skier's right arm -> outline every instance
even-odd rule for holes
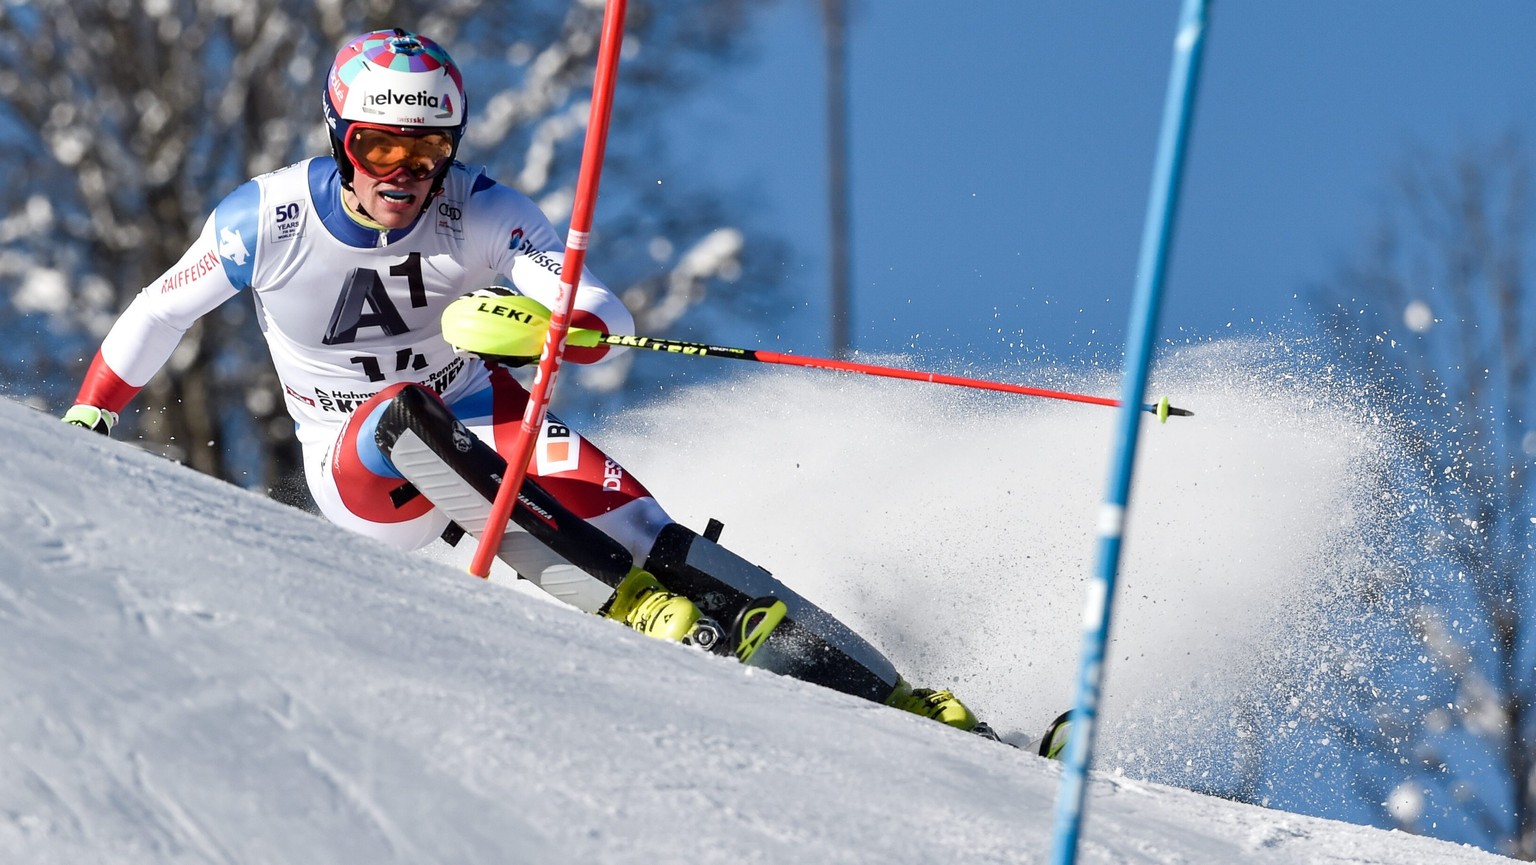
[[[126,405],[171,356],[184,333],[202,316],[238,292],[220,255],[215,213],[206,222],[198,239],[173,267],[142,290],[112,326],[91,364],[73,405],[62,418],[64,422],[107,434]]]

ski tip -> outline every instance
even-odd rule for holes
[[[1060,714],[1047,728],[1045,733],[1039,742],[1037,754],[1042,757],[1053,760],[1061,760],[1071,734],[1071,709]]]

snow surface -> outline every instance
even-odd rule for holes
[[[1040,863],[1048,860],[1060,765],[887,708],[652,640],[500,582],[477,581],[443,553],[401,555],[288,508],[9,401],[0,401],[0,521],[0,825],[0,861],[20,863],[840,863]],[[595,434],[688,524],[724,518],[724,540],[861,629],[918,682],[953,686],[1002,731],[1023,740],[1070,701],[1094,504],[1101,493],[1113,411],[804,372],[756,375],[677,392]],[[1342,467],[1372,447],[1360,418],[1283,435],[1288,412],[1320,411],[1213,382],[1218,357],[1173,401],[1198,415],[1146,431],[1103,731],[1080,858],[1087,863],[1482,863],[1508,860],[1470,847],[1239,804],[1133,778],[1152,741],[1129,720],[1166,701],[1195,657],[1205,682],[1237,681],[1271,609],[1300,589],[1296,575],[1348,522]],[[1181,549],[1179,566],[1138,550]]]

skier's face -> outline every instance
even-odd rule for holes
[[[433,184],[433,178],[416,179],[401,170],[391,178],[382,180],[369,176],[363,172],[357,172],[353,178],[352,188],[359,205],[373,220],[389,229],[397,229],[409,226],[421,212]]]

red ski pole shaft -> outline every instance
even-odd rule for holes
[[[682,355],[707,356],[838,371],[934,383],[1115,407],[1122,403],[1116,399],[1020,385],[870,364],[698,343],[653,337],[599,334],[594,343],[644,349]],[[1162,418],[1169,416],[1193,416],[1191,411],[1170,406],[1165,399],[1158,403],[1145,405],[1141,408]],[[582,342],[593,342],[593,336],[584,334]]]
[[[531,391],[515,443],[506,457],[507,465],[470,566],[471,574],[486,579],[526,474],[553,392],[553,387],[563,355],[573,307],[589,241],[612,108],[627,0],[607,0],[604,16],[587,131],[567,239],[560,286]]]

